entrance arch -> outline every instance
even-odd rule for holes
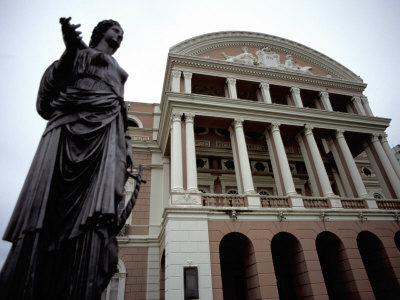
[[[229,233],[221,240],[219,249],[223,294],[225,300],[254,300],[261,299],[259,285],[258,274],[253,246],[250,240],[242,234],[238,233]]]
[[[352,272],[344,246],[340,239],[333,233],[326,231],[318,234],[316,241],[316,247],[326,287],[330,300],[361,299],[354,281],[354,277]]]
[[[385,248],[379,238],[374,234],[368,231],[361,231],[357,238],[357,245],[372,288],[376,299],[398,299],[400,294],[400,287],[395,276],[393,269],[387,255]]]
[[[274,236],[271,242],[271,248],[279,295],[281,300],[300,299],[307,296],[307,291],[310,283],[304,257],[303,251],[300,243],[295,236],[286,232],[280,232]]]

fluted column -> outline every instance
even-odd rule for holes
[[[311,157],[313,161],[317,175],[318,180],[320,184],[324,197],[329,197],[334,196],[330,182],[324,165],[316,142],[312,131],[313,127],[306,125],[305,127],[304,134],[308,144],[311,153]]]
[[[391,163],[393,168],[397,175],[400,181],[400,166],[395,156],[388,143],[387,138],[387,133],[386,135],[385,133],[380,135],[381,137],[381,143],[383,148]]]
[[[236,81],[236,79],[234,78],[227,78],[226,81],[228,89],[229,97],[229,98],[236,99],[237,99]]]
[[[198,191],[197,178],[196,156],[195,149],[194,126],[194,114],[185,113],[185,117],[186,147],[186,159],[187,181],[187,190],[193,192]]]
[[[192,74],[191,72],[185,72],[187,71],[183,72],[184,78],[184,92],[186,93],[190,93],[192,92],[192,88],[191,84]]]
[[[333,111],[329,97],[329,96],[328,92],[322,91],[320,93],[319,91],[319,96],[324,109],[329,111]]]
[[[397,198],[400,199],[400,181],[390,162],[388,157],[385,152],[381,144],[377,135],[373,135],[371,139],[371,143],[372,143],[383,167],[390,183],[394,192],[395,193]]]
[[[369,116],[373,116],[373,114],[368,101],[367,97],[361,97],[361,101],[365,111],[366,111],[367,115]]]
[[[171,136],[172,134],[171,143],[171,191],[183,191],[183,183],[182,160],[182,142],[181,125],[181,121],[182,113],[172,113],[172,126]]]
[[[273,103],[272,102],[270,94],[270,90],[269,89],[270,85],[266,82],[261,82],[259,85],[264,103],[269,104]]]
[[[356,110],[358,114],[363,115],[364,115],[365,117],[366,113],[363,106],[362,105],[360,97],[353,97],[351,101],[352,101]]]
[[[300,93],[300,88],[296,87],[292,87],[290,90],[292,97],[292,98],[294,102],[296,107],[303,107],[303,105]]]
[[[290,169],[286,153],[279,129],[280,123],[273,123],[269,128],[273,140],[273,144],[275,148],[276,158],[278,161],[281,173],[284,189],[286,195],[297,195],[292,175]]]
[[[171,89],[172,92],[180,92],[180,84],[181,74],[182,72],[178,70],[172,70],[172,74]]]
[[[241,172],[241,177],[243,185],[244,193],[247,194],[255,194],[254,188],[251,170],[249,160],[245,138],[243,128],[243,119],[235,119],[233,123],[237,144],[238,155],[240,164]]]
[[[355,187],[357,194],[358,197],[366,197],[368,194],[363,183],[359,172],[356,165],[353,157],[345,139],[343,133],[343,131],[338,130],[336,133],[336,139],[337,141],[344,158],[347,167],[349,171],[350,175]]]

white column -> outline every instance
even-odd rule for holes
[[[228,89],[229,97],[229,98],[236,99],[237,99],[236,81],[236,79],[234,78],[227,78],[226,81]]]
[[[400,181],[390,162],[388,157],[385,152],[379,140],[377,135],[373,135],[371,139],[371,143],[372,143],[383,167],[390,183],[398,199],[400,199]]]
[[[311,158],[309,157],[307,149],[304,140],[305,138],[302,133],[298,133],[300,134],[296,135],[296,139],[300,147],[301,152],[303,157],[306,168],[308,174],[312,196],[321,196],[318,189],[317,181],[316,180],[317,176],[314,172],[311,162]]]
[[[316,171],[318,180],[321,186],[322,191],[324,197],[329,197],[334,196],[330,182],[324,165],[316,142],[312,131],[313,127],[305,125],[304,134],[308,143],[308,144]]]
[[[233,129],[230,125],[229,130],[231,143],[233,158],[235,169],[235,174],[237,185],[237,190],[239,194],[243,194],[243,183],[241,177],[240,163],[239,161],[237,149],[238,149],[237,142],[237,141],[234,128]]]
[[[233,127],[234,127],[237,144],[239,161],[240,161],[241,175],[242,180],[243,184],[244,194],[255,194],[252,176],[249,160],[245,138],[243,128],[243,119],[235,119],[233,123]]]
[[[270,129],[277,156],[277,159],[279,164],[283,182],[284,188],[286,195],[297,195],[297,194],[293,180],[285,150],[283,142],[281,136],[279,128],[280,124],[278,123],[274,123],[268,128]]]
[[[336,139],[337,141],[344,158],[346,164],[355,187],[357,194],[358,197],[366,197],[368,194],[362,181],[361,176],[358,170],[350,150],[344,137],[343,132],[343,131],[338,130],[336,133]]]
[[[172,74],[171,89],[172,92],[180,92],[180,84],[181,74],[182,72],[178,70],[172,70]]]
[[[292,97],[292,98],[294,102],[296,107],[303,107],[303,105],[300,93],[300,89],[297,87],[292,87],[290,90]]]
[[[184,78],[184,92],[186,93],[190,93],[192,92],[191,81],[192,77],[192,73],[190,72],[183,72]]]
[[[385,133],[380,135],[381,137],[381,143],[383,148],[391,163],[393,168],[397,175],[400,181],[400,166],[395,156],[388,143],[387,138],[387,133],[386,135]]]
[[[194,126],[194,114],[189,113],[185,113],[186,143],[186,154],[187,186],[187,190],[193,192],[198,192],[197,177],[196,156],[195,149]]]
[[[329,96],[328,92],[322,91],[320,93],[319,91],[319,96],[325,110],[332,111],[333,111],[329,97]]]
[[[373,116],[373,114],[368,101],[367,97],[361,97],[361,101],[365,111],[366,111],[367,115],[369,116]]]
[[[272,102],[270,94],[269,85],[267,82],[261,82],[259,85],[264,103],[269,104],[273,103]]]
[[[356,110],[358,114],[363,115],[364,115],[365,117],[366,113],[363,106],[362,105],[360,97],[353,97],[351,100],[353,103]]]
[[[176,113],[176,112],[172,114],[172,121],[171,136],[172,134],[171,143],[171,191],[183,191],[183,183],[182,160],[182,142],[181,125],[181,121],[182,113]]]

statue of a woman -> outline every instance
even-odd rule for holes
[[[127,127],[127,114],[123,99],[123,88],[128,75],[118,64],[112,56],[119,47],[123,37],[123,31],[118,22],[111,20],[101,21],[93,31],[89,47],[81,41],[80,32],[75,31],[80,25],[71,25],[68,19],[60,19],[66,49],[60,60],[53,63],[45,72],[40,85],[37,102],[38,113],[48,122],[11,219],[3,238],[13,244],[0,275],[0,299],[54,299],[61,300],[68,299],[85,300],[100,299],[101,291],[105,288],[116,269],[118,259],[116,237],[121,226],[117,208],[123,197],[123,190],[127,175],[127,168],[132,165],[132,152]]]

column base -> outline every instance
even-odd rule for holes
[[[248,207],[251,208],[260,208],[261,206],[260,196],[257,194],[248,194],[247,197]]]
[[[332,195],[334,196],[327,196],[325,197],[329,198],[329,203],[330,201],[331,208],[342,209],[343,209],[343,207],[340,200],[340,197],[336,195]]]
[[[291,203],[291,207],[297,209],[305,209],[303,201],[302,196],[298,194],[289,194],[288,197]]]
[[[375,200],[370,198],[364,198],[366,202],[368,208],[373,209],[378,209],[378,208],[377,204]]]

